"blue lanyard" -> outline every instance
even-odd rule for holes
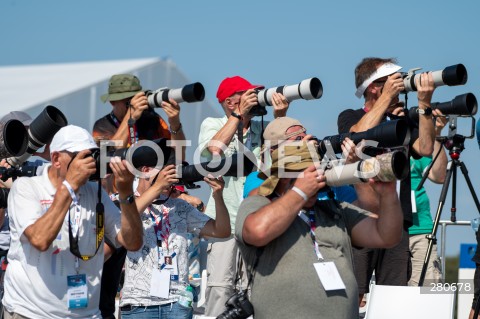
[[[319,249],[319,246],[316,240],[315,229],[316,229],[315,220],[315,212],[312,210],[309,211],[309,216],[307,217],[304,210],[301,210],[298,214],[299,217],[308,225],[310,230],[310,234],[314,247],[314,251],[319,261],[325,260],[324,259]]]

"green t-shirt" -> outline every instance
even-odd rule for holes
[[[415,206],[412,202],[413,218],[413,225],[409,229],[409,234],[414,235],[431,233],[433,227],[432,216],[431,216],[429,199],[425,189],[423,186],[419,191],[416,191],[417,186],[420,184],[423,173],[432,160],[430,157],[423,157],[419,159],[410,158],[411,172],[411,188],[415,193]]]

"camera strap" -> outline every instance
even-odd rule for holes
[[[79,248],[78,228],[80,224],[80,208],[77,202],[75,206],[76,210],[75,215],[76,215],[75,219],[78,219],[77,230],[75,235],[73,234],[72,227],[70,209],[68,213],[69,237],[69,241],[70,251],[73,255],[82,260],[87,261],[94,257],[97,253],[102,244],[104,237],[104,206],[101,200],[102,188],[101,183],[101,179],[98,182],[98,201],[96,205],[96,249],[94,255],[82,255]],[[78,218],[76,217],[78,212]]]
[[[237,138],[240,144],[244,144],[243,143],[243,122],[244,121],[240,120],[237,130]],[[240,145],[238,146],[240,149]]]

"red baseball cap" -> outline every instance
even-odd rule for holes
[[[245,79],[239,76],[235,76],[231,77],[226,77],[220,84],[218,88],[216,96],[220,104],[227,98],[238,92],[246,91],[247,89],[259,88],[263,90],[264,86],[258,85],[253,85]]]

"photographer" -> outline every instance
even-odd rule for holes
[[[129,128],[129,120],[134,120],[133,129],[135,133],[134,140],[151,140],[159,138],[167,138],[173,140],[185,140],[185,136],[181,127],[180,116],[180,105],[174,101],[162,102],[162,108],[167,115],[170,128],[160,115],[152,108],[148,104],[147,98],[137,77],[129,74],[118,74],[112,76],[109,81],[108,92],[100,97],[103,102],[109,101],[112,106],[112,111],[95,122],[92,134],[98,144],[102,140],[121,140],[124,147],[131,144],[131,138]],[[105,319],[114,317],[115,305],[115,298],[117,294],[121,274],[127,251],[122,248],[107,247],[112,253],[111,257],[106,261],[104,268],[105,275],[102,280],[102,288],[100,304],[102,315]],[[116,193],[111,175],[101,181],[109,194]],[[185,158],[185,148],[182,148],[182,158]]]
[[[255,90],[264,86],[253,85],[241,76],[227,77],[219,85],[216,96],[225,114],[223,118],[207,118],[202,122],[199,137],[199,147],[202,151],[201,155],[210,161],[214,155],[230,156],[238,151],[240,147],[240,141],[259,159],[260,153],[263,121],[253,120],[249,111],[259,103]],[[216,316],[225,311],[225,303],[234,292],[235,279],[238,251],[234,238],[232,236],[225,240],[209,240],[207,251],[207,279],[205,316]],[[223,193],[230,217],[231,230],[233,234],[238,207],[242,199],[245,177],[225,177],[225,188]],[[274,117],[286,116],[289,103],[281,93],[273,93],[272,102],[274,109]],[[212,218],[216,215],[213,197],[209,197],[205,213]],[[240,130],[242,136],[237,135]]]
[[[155,169],[143,167],[142,172],[152,177],[141,178],[135,195],[143,225],[143,247],[135,251],[128,252],[125,267],[125,278],[120,305],[122,318],[136,318],[140,315],[151,318],[158,317],[169,319],[187,319],[192,318],[193,310],[191,306],[192,300],[185,300],[186,291],[190,291],[188,275],[188,234],[194,234],[204,237],[215,237],[224,238],[230,235],[230,225],[228,213],[222,195],[224,184],[222,178],[205,177],[204,181],[212,188],[216,211],[215,219],[211,219],[182,199],[172,197],[173,183],[178,183],[175,166],[169,164],[159,172]],[[159,287],[165,287],[166,294],[161,295],[154,291]],[[160,275],[167,271],[166,278]],[[160,197],[161,201],[157,203]]]
[[[104,259],[103,252],[103,236],[108,237],[110,241],[131,250],[137,250],[142,245],[141,224],[135,203],[128,200],[133,195],[132,184],[134,176],[129,172],[126,166],[127,162],[114,158],[110,163],[119,192],[122,215],[99,185],[88,181],[89,177],[96,171],[94,158],[89,155],[97,146],[89,133],[80,127],[69,125],[60,129],[54,137],[50,145],[51,164],[47,165],[40,176],[18,178],[14,183],[9,196],[8,202],[12,240],[9,255],[10,265],[7,270],[5,281],[5,295],[3,301],[6,318],[76,318],[99,317],[99,283]]]
[[[256,319],[267,318],[354,318],[358,316],[357,301],[357,287],[353,273],[351,244],[369,247],[390,247],[397,244],[401,236],[401,209],[394,183],[369,182],[379,198],[381,212],[378,216],[346,203],[333,200],[317,200],[318,194],[326,185],[324,172],[316,164],[305,140],[305,130],[299,122],[282,121],[275,119],[266,128],[264,138],[272,146],[270,175],[260,187],[257,195],[247,197],[240,206],[237,217],[235,234],[248,269],[254,272],[251,297]],[[333,285],[328,273],[338,273]],[[286,160],[294,155],[296,162]],[[297,138],[303,139],[292,144]],[[290,174],[288,178],[283,173]]]
[[[354,110],[350,109],[341,112],[338,117],[338,133],[355,132],[362,132],[376,126],[388,118],[394,118],[403,112],[403,103],[399,102],[399,95],[405,88],[402,75],[398,72],[401,68],[394,59],[370,58],[365,58],[357,66],[355,70],[356,95],[359,99],[363,96],[365,100],[363,108]],[[374,269],[377,284],[389,285],[406,286],[411,274],[408,228],[412,225],[411,191],[410,178],[406,178],[400,184],[400,196],[404,218],[404,230],[401,243],[393,248],[380,250],[354,249],[354,263],[360,293],[359,297],[361,306],[364,293],[368,292],[370,280]],[[422,114],[419,118],[418,129],[411,127],[411,137],[409,152],[414,158],[431,155],[434,147],[435,133],[431,113],[431,99],[435,88],[431,73],[422,73],[416,80],[418,103],[418,107]],[[378,211],[379,207],[378,196],[369,184],[357,184],[355,187],[358,197],[364,199],[362,207],[374,212]]]
[[[132,143],[128,123],[130,119],[134,120],[133,129],[135,133],[134,137],[135,141],[144,139],[151,140],[162,138],[167,138],[173,140],[185,140],[185,137],[180,120],[180,105],[171,99],[170,102],[162,102],[161,106],[167,115],[170,128],[158,113],[148,105],[148,101],[139,80],[136,76],[128,74],[118,74],[111,77],[109,81],[109,86],[108,93],[102,95],[101,99],[103,102],[110,101],[113,110],[108,114],[96,121],[93,128],[93,135],[96,141],[105,140],[123,140],[123,148]],[[182,151],[182,161],[185,157],[185,149],[183,146]]]

